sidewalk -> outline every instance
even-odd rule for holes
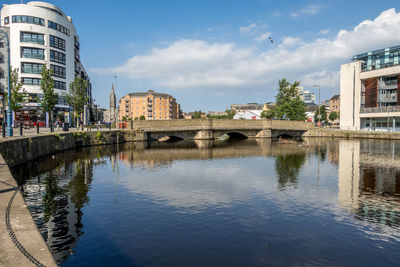
[[[37,136],[37,129],[38,128],[35,127],[28,129],[23,128],[23,133],[22,137],[31,136]],[[53,133],[64,133],[82,131],[82,130],[82,128],[69,128],[69,131],[65,131],[60,127],[59,129],[55,128]],[[99,131],[111,131],[107,128],[103,128],[105,127],[99,128],[97,130],[96,126],[91,126],[94,128],[89,128],[89,129],[85,127],[83,129],[85,129],[83,131],[90,131],[94,132]],[[39,130],[39,135],[48,134],[50,134],[50,128],[46,127],[40,127]],[[20,128],[13,128],[13,137],[21,137],[20,132]],[[3,139],[1,133],[1,126],[0,129],[0,140]],[[116,129],[112,129],[110,130],[114,130]],[[8,138],[10,137],[5,137]]]

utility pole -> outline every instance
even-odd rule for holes
[[[313,87],[318,87],[318,122],[320,128],[321,125],[321,121],[320,106],[320,85],[313,85]]]

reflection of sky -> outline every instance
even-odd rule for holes
[[[168,265],[199,266],[247,266],[249,262],[258,265],[331,265],[336,266],[373,265],[389,265],[400,260],[400,228],[394,225],[390,226],[376,220],[373,215],[360,218],[358,212],[365,202],[372,206],[387,202],[387,196],[378,197],[364,194],[356,199],[340,202],[340,192],[347,183],[338,184],[340,168],[351,166],[347,156],[352,146],[341,146],[342,153],[337,155],[338,164],[331,161],[329,157],[318,157],[314,150],[309,151],[303,159],[298,176],[286,183],[279,180],[277,166],[291,168],[290,164],[277,165],[277,157],[260,155],[255,148],[255,156],[207,159],[183,158],[171,160],[167,165],[150,165],[125,164],[113,157],[105,159],[106,165],[93,165],[93,178],[88,196],[91,200],[82,210],[83,235],[79,239],[75,254],[68,259],[65,265],[115,265],[164,266]],[[344,182],[356,179],[347,175],[352,172],[346,169],[342,173]],[[352,189],[358,197],[360,188],[353,183]],[[168,150],[157,150],[156,154],[163,153],[160,158],[168,155]],[[143,159],[136,156],[131,160],[143,163]],[[333,142],[332,149],[338,149],[337,143]],[[395,196],[392,205],[399,203]]]

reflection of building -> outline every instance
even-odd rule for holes
[[[90,82],[87,74],[81,63],[79,51],[80,47],[78,35],[70,17],[65,15],[58,7],[48,3],[35,1],[24,4],[19,4],[3,5],[1,12],[1,25],[10,28],[11,60],[11,67],[19,69],[18,73],[24,88],[29,94],[27,102],[24,107],[24,111],[16,113],[18,116],[22,114],[25,120],[35,119],[40,114],[36,112],[39,108],[39,103],[42,96],[42,91],[40,87],[41,71],[45,63],[53,72],[54,84],[56,93],[59,95],[58,103],[55,107],[56,111],[69,111],[69,107],[62,96],[66,91],[69,85],[77,76],[89,81],[87,92],[89,98],[89,102],[92,103]]]
[[[24,186],[24,197],[33,217],[38,225],[39,230],[46,241],[57,263],[61,263],[67,259],[71,254],[79,239],[79,237],[82,233],[82,206],[89,201],[87,194],[93,175],[93,160],[79,160],[68,164],[64,167],[59,167],[44,174],[39,174],[37,179],[30,179]]]
[[[118,112],[119,120],[123,120],[123,118],[138,119],[142,116],[147,120],[164,120],[179,119],[181,116],[181,112],[180,105],[177,103],[175,98],[168,94],[159,93],[149,90],[148,92],[144,92],[132,93],[126,95],[119,100],[119,108]]]
[[[400,89],[400,64],[399,60],[400,56],[400,46],[377,50],[354,56],[352,63],[348,63],[341,66],[340,83],[341,98],[340,113],[340,123],[342,129],[352,129],[356,130],[360,129],[386,131],[400,131],[400,96],[398,96]]]
[[[358,219],[378,222],[383,224],[400,226],[400,202],[398,198],[400,194],[400,161],[396,156],[400,151],[396,151],[395,142],[388,141],[378,144],[379,150],[375,143],[371,143],[367,141],[355,141],[341,140],[339,144],[339,157],[338,198],[341,205],[346,207],[350,207]],[[393,154],[385,155],[383,160],[381,154],[377,152],[382,149],[386,151],[393,150]],[[382,160],[386,162],[386,166],[381,164]]]

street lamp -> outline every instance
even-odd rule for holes
[[[313,85],[313,87],[318,87],[318,122],[319,126],[321,125],[321,121],[320,108],[320,85]]]
[[[8,82],[8,94],[7,113],[7,126],[6,130],[7,134],[9,137],[13,136],[12,121],[12,114],[10,109],[11,107],[11,98],[10,79],[10,53],[9,38],[8,34],[5,30],[0,28],[0,39],[5,39],[7,48],[7,57],[8,55],[7,62]]]

